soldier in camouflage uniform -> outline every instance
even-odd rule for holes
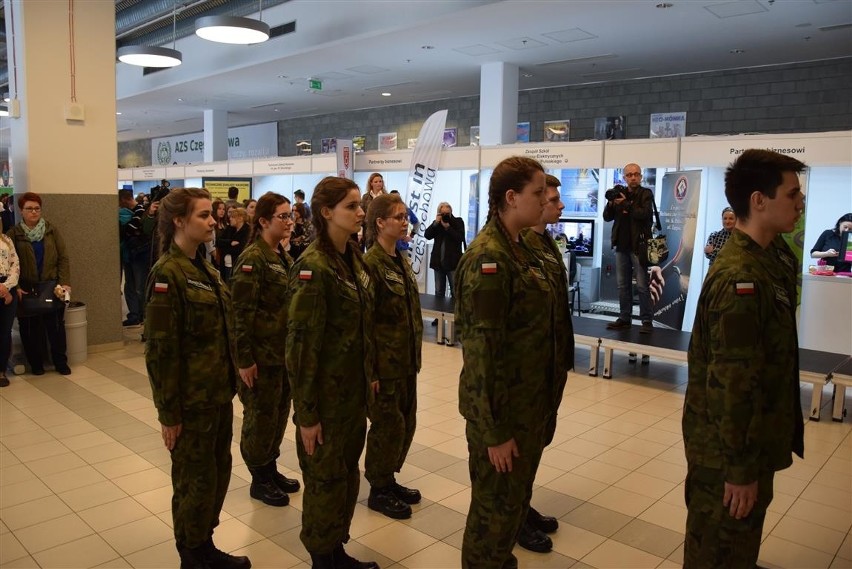
[[[688,467],[685,495],[688,509],[684,561],[685,568],[753,568],[758,559],[761,536],[767,508],[772,499],[774,472],[792,465],[791,452],[803,457],[803,421],[799,394],[798,353],[796,318],[798,261],[778,234],[792,231],[805,205],[797,176],[806,166],[798,160],[768,150],[747,150],[726,170],[725,193],[738,218],[734,231],[707,275],[699,299],[688,355],[689,373],[682,423]]]
[[[215,548],[212,538],[229,484],[232,464],[230,450],[233,414],[232,400],[236,389],[236,360],[233,322],[228,289],[213,266],[197,254],[197,247],[211,238],[214,224],[208,191],[194,188],[173,190],[161,203],[157,220],[164,253],[149,273],[145,324],[146,365],[165,445],[171,451],[173,495],[172,504],[173,526],[182,569],[223,568],[249,568],[249,558],[231,556]]]
[[[255,241],[245,249],[234,266],[231,281],[235,314],[238,368],[242,381],[238,383],[238,393],[244,408],[240,451],[252,476],[250,496],[272,506],[285,506],[290,502],[287,494],[298,491],[300,483],[277,472],[277,461],[290,409],[290,390],[282,344],[286,337],[289,298],[289,271],[293,264],[292,259],[281,247],[280,241],[289,236],[293,226],[289,199],[269,191],[259,199],[253,220]]]
[[[349,538],[349,530],[360,486],[359,460],[366,436],[366,410],[372,382],[376,380],[373,338],[373,284],[356,244],[348,238],[358,231],[364,219],[357,184],[345,178],[327,177],[318,184],[313,194],[311,206],[317,238],[302,254],[291,271],[291,298],[286,347],[286,357],[295,413],[297,451],[305,485],[304,491],[301,539],[316,569],[340,567],[379,567],[374,563],[361,563],[348,556],[343,547]]]
[[[541,164],[529,158],[511,157],[498,164],[490,180],[488,221],[461,259],[456,274],[455,318],[463,340],[463,362],[459,390],[459,408],[466,422],[472,495],[462,546],[462,567],[485,569],[518,566],[511,552],[528,509],[533,483],[543,449],[547,427],[555,406],[557,358],[556,354],[554,297],[549,281],[540,262],[524,244],[520,231],[539,222],[545,203],[545,175]]]
[[[546,174],[546,204],[539,224],[531,228],[522,231],[524,242],[540,261],[549,280],[553,293],[556,319],[555,324],[557,347],[557,364],[554,380],[554,406],[545,434],[544,447],[552,442],[555,432],[558,409],[567,379],[567,372],[574,367],[574,338],[568,292],[568,274],[560,252],[553,238],[546,230],[548,224],[557,223],[564,208],[559,189],[561,182],[554,176]],[[552,550],[552,541],[546,534],[555,532],[558,528],[558,522],[555,517],[543,515],[531,506],[520,532],[518,540],[519,545],[531,551],[546,552]]]
[[[396,243],[407,235],[408,225],[407,208],[397,194],[375,196],[370,206],[366,228],[373,245],[363,259],[371,270],[375,288],[375,310],[374,314],[377,367],[379,388],[368,410],[371,424],[367,439],[365,474],[371,486],[368,507],[397,520],[411,517],[411,505],[421,501],[420,491],[402,486],[395,481],[394,472],[400,472],[413,439],[416,422],[416,378],[420,368],[423,325],[417,283],[406,256],[397,250]]]

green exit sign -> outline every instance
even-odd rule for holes
[[[309,79],[309,87],[314,90],[322,90],[322,81],[317,79]]]

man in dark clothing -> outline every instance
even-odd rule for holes
[[[145,307],[145,287],[150,265],[151,249],[151,235],[145,231],[145,223],[146,211],[143,205],[137,203],[131,190],[119,190],[119,213],[122,265],[125,277],[124,293],[128,311],[127,319],[122,322],[123,326],[135,326],[142,323]]]
[[[450,295],[454,297],[453,283],[454,273],[461,257],[464,240],[465,228],[463,220],[452,215],[452,208],[448,202],[442,202],[438,208],[438,213],[434,222],[424,231],[424,237],[428,240],[435,240],[430,257],[430,268],[434,269],[435,279],[435,295],[443,298],[446,294],[446,284],[449,280],[450,290]]]
[[[241,203],[237,199],[239,195],[239,190],[236,186],[232,186],[228,188],[228,200],[225,201],[226,209],[230,209],[234,207],[241,207]]]
[[[607,192],[614,199],[608,199],[603,214],[604,221],[614,221],[611,236],[612,246],[616,251],[616,272],[619,295],[620,314],[618,319],[606,326],[611,329],[621,329],[628,328],[632,325],[633,276],[635,276],[639,299],[640,317],[642,324],[641,333],[650,333],[652,329],[652,306],[648,287],[647,262],[647,240],[651,235],[653,191],[641,186],[642,176],[640,165],[631,163],[624,167],[623,174],[627,187],[617,187],[612,190],[624,189],[615,196]]]

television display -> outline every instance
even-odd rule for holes
[[[589,219],[581,219],[561,218],[559,222],[551,225],[549,229],[550,233],[560,246],[565,248],[569,251],[573,251],[577,257],[592,257],[594,251],[595,229],[595,220]]]

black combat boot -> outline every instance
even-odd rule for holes
[[[376,562],[372,561],[363,562],[351,557],[344,549],[342,544],[335,547],[333,554],[334,569],[380,569],[379,565]]]
[[[550,534],[556,532],[558,528],[558,522],[555,517],[545,516],[530,506],[526,520],[529,525],[538,530],[546,534]]]
[[[280,489],[269,474],[267,467],[256,468],[248,467],[252,477],[252,481],[250,487],[250,496],[261,501],[267,505],[280,507],[289,505],[289,496]]]
[[[390,486],[378,489],[376,488],[371,488],[368,500],[368,507],[373,510],[383,514],[388,517],[395,519],[407,519],[411,517],[412,511],[410,506],[402,501],[395,495]]]
[[[204,549],[204,555],[207,565],[210,569],[250,569],[252,565],[248,557],[244,556],[234,556],[220,550],[215,546],[211,537],[200,549]]]
[[[518,544],[525,549],[539,553],[546,553],[551,551],[553,545],[551,539],[542,532],[534,528],[528,523],[525,520],[518,535]]]
[[[324,554],[320,554],[310,553],[311,561],[311,565],[312,569],[335,569],[336,565],[335,566],[333,555],[332,553]]]
[[[211,569],[211,566],[208,564],[205,553],[206,553],[205,546],[190,548],[177,544],[176,546],[180,559],[180,569]]]
[[[504,562],[501,569],[519,569],[519,563],[517,558],[514,554],[510,553],[508,558]]]
[[[421,499],[421,494],[418,490],[405,487],[395,482],[393,482],[390,487],[393,494],[401,501],[407,504],[411,505],[420,503]]]
[[[300,484],[298,480],[288,478],[282,474],[277,469],[277,463],[273,461],[264,467],[267,471],[268,475],[282,492],[288,494],[298,492],[300,489]]]

